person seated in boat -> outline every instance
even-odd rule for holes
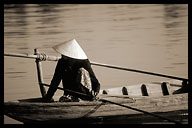
[[[60,101],[75,101],[79,102],[79,98],[83,100],[87,100],[91,101],[94,100],[99,92],[100,88],[100,84],[93,71],[89,60],[83,50],[80,46],[75,39],[73,39],[60,44],[54,46],[53,49],[62,55],[61,59],[59,59],[55,69],[55,72],[53,78],[52,78],[50,86],[44,99],[45,102],[50,102],[54,99],[52,98],[58,87],[60,83],[60,81],[62,81],[64,90],[64,94],[60,99]]]

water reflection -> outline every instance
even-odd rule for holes
[[[46,24],[46,25],[49,24],[57,23],[57,21],[58,21],[60,17],[57,15],[57,14],[62,10],[58,9],[60,5],[58,4],[44,4],[46,5],[42,4],[39,4],[38,8],[37,6],[36,9],[35,13],[38,13],[35,15],[39,15],[41,16],[39,20],[36,21],[39,22],[43,25]]]
[[[181,6],[182,5],[172,4],[165,4],[164,7],[164,20],[165,18],[164,24],[167,29],[166,28],[167,32],[167,37],[173,37],[177,39],[180,39],[176,37],[179,37],[177,36],[181,37],[186,33],[186,30],[187,29],[183,29],[183,28],[186,22],[185,18],[187,18],[186,16],[187,12],[186,14],[187,9],[187,5]],[[180,41],[178,40],[173,40],[176,41]],[[183,30],[184,30],[185,30],[184,32]]]
[[[187,9],[187,5],[181,6],[182,5],[172,4],[164,4],[165,16],[167,20],[171,20],[176,18],[180,18],[186,16],[186,13],[181,13]]]
[[[188,39],[188,29],[187,14],[187,5],[169,4],[165,4],[164,6],[163,4],[164,10],[164,19],[165,33],[164,33],[167,38],[167,40],[170,42],[164,44],[166,48],[166,51],[168,54],[167,58],[172,58],[179,57],[186,61],[185,58],[187,57],[183,56],[179,56],[182,55],[178,52],[183,52],[186,53],[187,49],[185,50],[184,51],[186,43],[188,42],[187,37]],[[173,65],[178,66],[181,64],[177,64],[181,62],[179,62],[170,63],[170,65]],[[173,52],[173,51],[177,51],[177,52]]]

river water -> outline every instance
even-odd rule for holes
[[[40,52],[50,55],[60,56],[50,47],[64,41],[75,38],[79,43],[91,61],[121,66],[141,70],[188,78],[188,5],[184,4],[168,5],[156,4],[158,5],[148,4],[89,4],[91,5],[83,4],[40,4],[4,5],[4,53],[23,53],[34,54],[34,49],[38,48]],[[7,101],[41,96],[38,84],[35,60],[23,58],[4,57],[4,100]],[[101,89],[109,88],[155,81],[169,80],[168,78],[164,78],[135,73],[100,67],[92,66],[97,77],[101,84]],[[47,62],[42,62],[44,81],[49,84],[52,78],[56,66],[56,62],[45,61]],[[4,123],[20,123],[6,117]],[[61,95],[62,91],[57,91],[55,95]]]

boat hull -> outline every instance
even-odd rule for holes
[[[40,98],[36,98],[32,99],[22,100],[15,102],[4,102],[4,114],[12,118],[25,123],[127,123],[125,124],[134,123],[151,123],[149,122],[158,123],[172,123],[174,122],[169,122],[137,111],[129,109],[116,105],[99,101],[87,102],[89,101],[75,102],[67,102],[59,103],[61,102],[47,103],[42,103]],[[128,96],[103,95],[99,95],[100,99],[104,99],[112,101],[121,104],[136,108],[142,110],[178,121],[182,123],[188,123],[188,93],[183,93],[185,94],[181,94],[162,96],[151,96],[153,97],[145,96],[140,96],[133,99]]]

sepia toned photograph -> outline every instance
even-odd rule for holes
[[[188,4],[4,4],[4,124],[111,124],[188,124],[188,94],[189,90],[188,69]]]

